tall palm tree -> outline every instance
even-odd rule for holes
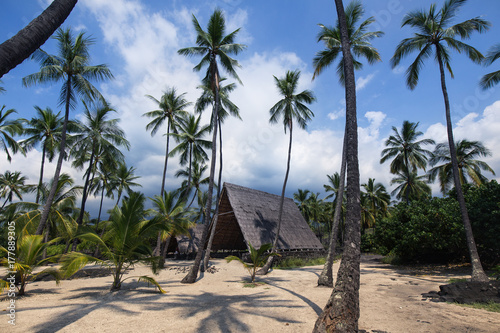
[[[17,171],[13,172],[9,171],[5,171],[5,173],[0,175],[0,198],[6,198],[0,209],[3,209],[8,202],[12,203],[15,195],[19,200],[22,200],[22,194],[30,191],[33,187],[30,185],[25,184],[27,177],[21,175],[21,172]]]
[[[128,194],[132,192],[131,188],[137,186],[141,187],[143,186],[135,181],[141,177],[134,175],[136,168],[132,167],[128,168],[124,162],[119,162],[118,167],[112,175],[111,182],[113,187],[117,192],[117,198],[116,205],[119,205],[121,197],[124,191]]]
[[[183,97],[187,94],[185,93],[178,95],[175,86],[166,90],[159,100],[150,95],[145,95],[158,105],[158,109],[144,113],[143,116],[153,119],[147,124],[146,129],[151,131],[151,136],[154,136],[165,122],[166,120],[167,126],[166,137],[167,137],[165,157],[165,161],[163,171],[163,175],[160,194],[161,197],[165,189],[165,182],[169,153],[169,147],[170,131],[177,134],[177,127],[183,117],[187,116],[187,112],[185,108],[192,104]]]
[[[101,104],[103,105],[96,104],[93,110],[89,109],[88,105],[84,102],[84,121],[79,124],[80,129],[78,134],[73,135],[75,142],[72,149],[72,155],[76,157],[73,166],[81,169],[88,161],[88,166],[85,175],[85,180],[80,213],[77,223],[82,224],[85,208],[86,201],[89,193],[89,187],[92,183],[92,178],[97,171],[99,162],[108,164],[108,167],[124,160],[124,156],[119,149],[120,146],[129,149],[130,145],[126,139],[124,131],[118,126],[120,118],[110,119],[111,113],[116,111],[106,103]]]
[[[200,126],[201,116],[188,115],[181,123],[179,133],[170,133],[179,143],[170,153],[171,157],[177,154],[180,154],[180,161],[181,165],[188,165],[188,187],[185,195],[188,196],[191,188],[192,166],[194,161],[202,163],[208,160],[208,156],[204,150],[211,148],[211,142],[204,139],[205,135],[211,130],[209,125]]]
[[[484,157],[491,156],[491,151],[484,146],[480,141],[471,141],[464,139],[455,142],[459,171],[459,178],[462,185],[469,182],[469,179],[478,186],[487,181],[486,177],[482,174],[481,170],[490,172],[495,175],[493,169],[486,163],[475,158]],[[429,180],[433,181],[438,177],[441,191],[444,195],[449,191],[453,183],[453,177],[449,146],[446,142],[436,145],[430,163],[433,167],[429,172]],[[441,162],[442,164],[435,166]]]
[[[383,163],[392,158],[392,161],[390,167],[390,171],[394,174],[400,171],[405,172],[415,171],[419,168],[425,170],[429,156],[432,156],[432,152],[421,147],[424,145],[435,144],[435,141],[431,139],[427,139],[417,140],[424,134],[420,131],[416,131],[419,123],[415,123],[404,120],[401,131],[400,133],[397,128],[393,126],[392,129],[394,133],[385,141],[385,146],[390,147],[384,149],[381,154],[381,158],[380,163]]]
[[[336,327],[340,327],[342,332],[358,332],[359,306],[360,266],[360,221],[361,217],[360,202],[360,192],[357,131],[356,98],[356,85],[354,71],[354,60],[350,48],[349,30],[342,0],[335,0],[341,38],[345,80],[346,119],[345,142],[347,177],[347,204],[345,230],[345,242],[351,245],[345,247],[333,291],[323,311],[317,319],[313,332],[323,332],[329,330],[333,331]]]
[[[78,0],[54,0],[43,12],[15,35],[0,45],[0,78],[25,60],[43,44],[65,20],[69,15],[76,4]]]
[[[219,85],[219,96],[220,102],[218,115],[219,143],[219,168],[217,196],[216,202],[219,202],[221,190],[223,166],[223,161],[222,128],[222,124],[227,117],[231,115],[241,120],[241,116],[239,114],[239,109],[229,98],[229,94],[236,88],[236,84],[232,83],[223,86]],[[215,97],[214,92],[211,88],[208,81],[205,80],[198,88],[202,89],[202,95],[197,100],[195,107],[195,112],[202,113],[204,109],[210,106],[214,109],[215,103]],[[218,211],[218,205],[217,203],[212,223],[211,232],[205,253],[202,269],[208,267],[211,250],[216,228]],[[220,80],[221,83],[227,79],[222,77]],[[214,128],[213,123],[211,123],[209,127]]]
[[[350,48],[354,69],[362,69],[362,63],[355,57],[363,57],[371,64],[381,61],[380,53],[370,43],[372,39],[385,35],[382,31],[367,32],[370,25],[375,22],[374,18],[370,17],[362,22],[357,26],[364,13],[364,9],[360,1],[351,1],[345,10],[346,24],[349,43],[343,43],[346,47]],[[340,21],[338,18],[335,27],[328,27],[320,24],[321,31],[318,35],[318,41],[324,41],[326,49],[318,52],[313,60],[313,64],[315,68],[313,79],[321,73],[335,61],[340,54],[341,58],[337,66],[337,72],[341,85],[345,87],[344,56],[342,50],[342,43]],[[335,252],[337,229],[340,224],[340,209],[337,208],[338,214],[334,214],[333,231],[330,235],[330,244],[328,249],[328,253],[324,268],[318,280],[318,285],[333,286],[332,268]],[[343,197],[343,193],[345,185],[346,156],[345,149],[346,140],[344,136],[343,151],[341,165],[341,172],[340,197]],[[341,201],[338,205],[341,207]]]
[[[369,178],[368,182],[361,185],[364,189],[361,195],[366,197],[367,203],[368,208],[371,214],[375,217],[385,217],[387,214],[388,206],[390,202],[390,195],[388,194],[384,185],[380,183],[376,183],[374,178]]]
[[[398,184],[398,185],[391,193],[391,195],[396,195],[396,198],[401,200],[404,198],[408,204],[411,200],[417,200],[426,196],[431,196],[431,188],[427,184],[429,178],[425,175],[418,176],[417,171],[410,171],[410,173],[402,172],[398,172],[396,177],[391,180],[391,185]]]
[[[236,72],[235,67],[239,67],[239,63],[228,55],[233,54],[237,54],[247,47],[242,44],[234,43],[240,28],[226,35],[225,19],[221,9],[215,9],[208,22],[207,31],[203,30],[195,16],[193,14],[193,24],[197,33],[196,46],[187,48],[180,49],[177,53],[187,56],[201,56],[203,57],[200,63],[194,67],[194,71],[199,71],[204,67],[208,65],[205,81],[209,83],[215,97],[214,108],[212,115],[212,123],[214,124],[212,140],[212,152],[209,181],[208,194],[205,211],[209,213],[204,215],[204,222],[206,226],[201,237],[201,244],[205,244],[207,236],[212,202],[212,196],[215,170],[218,117],[220,102],[220,79],[218,58],[222,67],[227,73],[240,82],[241,82]],[[188,274],[182,281],[184,283],[194,283],[197,277],[203,253],[202,247],[200,247],[191,270]]]
[[[65,106],[65,113],[60,145],[60,151],[53,179],[53,186],[47,199],[41,219],[36,233],[41,235],[46,224],[51,205],[54,199],[57,184],[60,174],[63,160],[65,156],[66,142],[66,135],[70,109],[76,106],[78,96],[88,100],[103,99],[99,91],[92,85],[91,81],[102,81],[113,77],[109,69],[105,64],[90,66],[90,56],[89,47],[95,42],[91,38],[86,36],[84,32],[80,32],[75,38],[70,29],[63,30],[59,28],[54,37],[57,40],[59,53],[58,55],[50,55],[41,49],[39,49],[33,54],[33,58],[39,62],[41,66],[40,72],[28,75],[23,80],[23,85],[28,87],[37,84],[62,81],[63,83],[60,93],[59,103]]]
[[[308,189],[303,190],[299,188],[297,192],[293,194],[293,198],[295,201],[297,205],[305,220],[309,223],[310,217],[307,201],[311,193]]]
[[[40,189],[43,183],[43,178],[45,161],[46,157],[51,163],[54,158],[58,149],[61,138],[62,127],[64,121],[59,112],[56,114],[48,106],[45,110],[36,105],[37,117],[33,117],[28,123],[25,129],[25,134],[29,137],[21,142],[27,151],[28,150],[39,144],[42,146],[42,155],[37,195],[36,196],[36,203],[39,203]]]
[[[407,13],[403,19],[402,26],[408,26],[417,29],[418,33],[400,42],[391,60],[392,68],[398,66],[402,59],[414,51],[418,51],[418,55],[406,72],[406,82],[408,87],[413,90],[417,85],[420,71],[424,61],[431,56],[434,50],[439,69],[445,109],[448,139],[455,185],[465,231],[472,267],[472,281],[489,281],[483,270],[477,250],[459,178],[459,169],[454,142],[449,99],[445,79],[445,66],[453,79],[450,59],[451,61],[450,51],[454,50],[460,53],[464,53],[472,62],[482,63],[484,56],[473,47],[458,39],[469,39],[472,33],[476,31],[480,33],[484,32],[489,28],[490,23],[478,17],[453,25],[449,25],[459,10],[467,1],[463,0],[446,0],[442,8],[438,11],[435,5],[431,5],[429,11],[418,10]]]
[[[284,198],[290,168],[293,131],[293,125],[294,121],[298,123],[299,128],[306,129],[307,123],[314,115],[312,111],[306,105],[315,102],[315,97],[312,91],[308,90],[297,92],[300,75],[300,70],[287,71],[284,77],[280,78],[274,77],[276,86],[279,93],[283,98],[274,105],[270,110],[270,118],[269,122],[272,124],[278,123],[282,118],[285,133],[289,130],[289,140],[287,166],[281,194],[280,203],[278,214],[278,223],[271,252],[275,253],[277,249],[277,245],[281,226]],[[259,270],[258,274],[267,274],[272,264],[274,256],[271,256],[263,267]]]
[[[500,82],[500,70],[493,72],[485,75],[481,78],[480,85],[483,89],[487,89],[492,87]],[[490,49],[485,59],[484,64],[487,65],[491,65],[495,61],[500,58],[500,44],[496,44]]]
[[[163,248],[159,262],[159,267],[163,269],[168,248],[171,237],[178,235],[189,234],[189,229],[194,226],[187,217],[188,211],[185,206],[186,202],[183,198],[180,192],[170,192],[164,192],[163,196],[156,195],[152,200],[153,207],[151,212],[154,218],[158,220],[165,228],[161,234],[161,238],[164,243]]]
[[[177,171],[175,175],[177,177],[183,177],[187,179],[183,182],[181,186],[183,192],[186,192],[188,187],[193,187],[195,190],[189,205],[188,204],[187,208],[191,207],[191,206],[194,201],[201,193],[201,185],[209,185],[209,178],[207,177],[203,178],[203,173],[207,170],[208,166],[204,164],[200,164],[196,159],[193,163],[191,171],[189,167],[185,169]],[[188,179],[191,172],[191,184],[188,184]]]
[[[370,25],[375,22],[374,17],[370,17],[359,24],[358,24],[364,14],[364,8],[360,1],[356,0],[349,3],[345,11],[347,22],[348,32],[351,50],[353,54],[354,69],[358,70],[362,69],[362,63],[355,57],[363,57],[371,64],[382,60],[377,50],[369,43],[373,39],[384,35],[383,31],[367,31]],[[337,20],[335,27],[329,27],[319,23],[321,30],[317,38],[318,42],[323,41],[327,49],[317,52],[313,60],[313,65],[315,68],[313,79],[314,79],[333,63],[340,54],[341,58],[337,66],[337,72],[341,85],[345,86],[344,63],[344,59],[342,53],[342,46],[339,21]]]
[[[24,129],[23,128],[24,119],[8,120],[7,121],[7,117],[14,113],[18,113],[13,109],[5,110],[5,106],[4,104],[0,110],[0,149],[6,152],[8,162],[10,162],[12,158],[10,154],[9,149],[11,150],[13,154],[17,153],[19,151],[25,154],[24,150],[21,146],[12,136],[23,134]]]

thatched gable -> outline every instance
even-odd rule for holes
[[[280,196],[228,183],[224,183],[219,206],[219,213],[212,247],[212,251],[223,250],[246,250],[248,242],[257,248],[264,244],[273,242],[278,223]],[[284,198],[282,222],[277,246],[279,250],[324,250],[323,246],[314,234],[301,214],[297,206],[291,198]]]

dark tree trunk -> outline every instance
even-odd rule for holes
[[[170,134],[169,136],[170,130],[170,121],[168,121],[167,128],[167,137],[166,150],[164,167],[163,172],[162,182],[160,194],[162,197],[165,189],[165,184],[167,168],[168,160],[169,146],[169,142]]]
[[[345,131],[343,143],[342,157],[340,175],[339,188],[337,192],[336,199],[336,204],[334,214],[333,224],[330,236],[328,253],[327,256],[326,261],[321,274],[318,280],[318,286],[322,286],[333,287],[333,275],[332,268],[335,256],[336,250],[336,245],[337,241],[341,215],[344,192],[345,183],[346,165],[346,151],[347,153],[346,144],[347,142],[346,137],[347,131]]]
[[[277,245],[279,238],[280,229],[281,227],[284,199],[287,181],[289,173],[290,167],[291,156],[292,142],[292,136],[293,124],[291,119],[289,125],[290,136],[289,143],[288,155],[287,166],[286,172],[281,194],[279,211],[278,218],[278,224],[272,248],[272,252],[275,253],[277,249]],[[269,256],[266,263],[262,268],[257,271],[256,275],[266,275],[271,267],[272,265],[274,256]]]
[[[465,231],[467,244],[469,252],[472,269],[471,279],[478,282],[489,281],[489,279],[483,270],[477,249],[471,225],[459,176],[459,170],[456,152],[456,148],[454,142],[449,100],[445,80],[445,75],[442,57],[438,49],[436,48],[441,77],[441,85],[444,99],[446,115],[447,130],[450,154],[452,166],[454,182],[457,194],[457,199],[459,203],[462,219]]]
[[[360,262],[360,221],[361,217],[360,204],[360,192],[357,133],[356,98],[355,80],[352,53],[351,55],[345,14],[342,0],[335,0],[340,28],[346,81],[345,88],[346,99],[347,175],[347,204],[345,244],[342,259],[337,276],[336,283],[330,298],[316,322],[313,332],[358,332],[359,308]]]
[[[210,173],[206,209],[203,220],[204,226],[203,232],[200,241],[194,263],[189,272],[181,281],[181,283],[194,283],[196,280],[202,259],[205,245],[207,238],[210,221],[212,202],[212,198],[214,182],[216,160],[217,136],[218,114],[220,101],[219,100],[219,78],[216,65],[214,65],[214,80],[213,80],[215,100],[215,105],[212,116],[214,127],[212,141],[212,151]]]
[[[159,266],[160,268],[164,268],[165,267],[165,263],[168,251],[168,248],[171,240],[171,236],[168,236],[166,240],[163,243],[163,247],[161,253],[161,257],[159,262]]]
[[[85,211],[85,207],[87,198],[88,197],[89,187],[91,182],[90,178],[91,172],[92,174],[92,182],[94,177],[94,172],[92,172],[93,166],[96,147],[93,147],[90,158],[88,170],[85,181],[84,186],[81,205],[80,212],[79,216],[77,220],[77,224],[80,225],[82,224]]]
[[[45,204],[43,210],[38,227],[36,231],[36,235],[41,235],[45,226],[47,222],[49,213],[57,190],[58,184],[59,179],[63,161],[65,157],[66,143],[66,135],[67,127],[69,116],[70,105],[71,83],[71,76],[69,76],[66,83],[67,87],[66,88],[67,93],[65,103],[65,116],[62,129],[60,147],[60,151],[50,191]]]
[[[221,190],[222,174],[223,165],[222,144],[222,131],[221,127],[222,125],[219,118],[219,125],[218,123],[219,129],[219,159],[220,165],[219,170],[217,192],[217,202],[215,211],[213,219],[212,228],[207,246],[203,263],[203,269],[209,268],[208,267],[212,245],[215,234],[215,231],[217,223],[219,208],[219,203]]]
[[[40,197],[40,193],[43,183],[43,177],[45,160],[46,150],[46,145],[44,142],[43,146],[42,155],[41,167],[40,171],[39,184],[37,190],[36,201],[35,201],[38,205]]]
[[[46,232],[44,238],[44,243],[47,243],[49,241],[50,233],[50,223],[47,224]],[[42,259],[46,259],[47,257],[47,247],[45,247],[43,251],[42,258]]]
[[[26,59],[48,39],[65,20],[69,15],[76,4],[78,0],[54,0],[46,10],[22,29],[14,36],[0,45],[0,78],[18,65]]]

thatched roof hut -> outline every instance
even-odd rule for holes
[[[263,243],[273,243],[277,229],[280,200],[280,196],[228,183],[224,183],[219,204],[219,213],[217,221],[215,234],[212,246],[212,251],[225,250],[246,250],[249,244],[258,249]],[[280,251],[324,251],[323,246],[310,228],[292,199],[285,197],[280,234],[277,246]]]

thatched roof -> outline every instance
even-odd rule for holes
[[[217,221],[215,235],[212,246],[212,250],[246,250],[248,242],[257,248],[266,243],[273,243],[277,229],[280,200],[280,196],[228,183],[224,183],[219,206],[219,213]],[[284,203],[280,235],[277,246],[281,250],[324,250],[323,246],[314,234],[301,214],[297,206],[291,198],[285,198]]]
[[[202,236],[204,225],[202,224],[196,224],[195,227],[189,230],[190,235],[183,235],[175,237],[175,242],[173,238],[170,244],[169,248],[169,252],[173,252],[177,250],[182,254],[197,252],[198,250],[198,245]]]

